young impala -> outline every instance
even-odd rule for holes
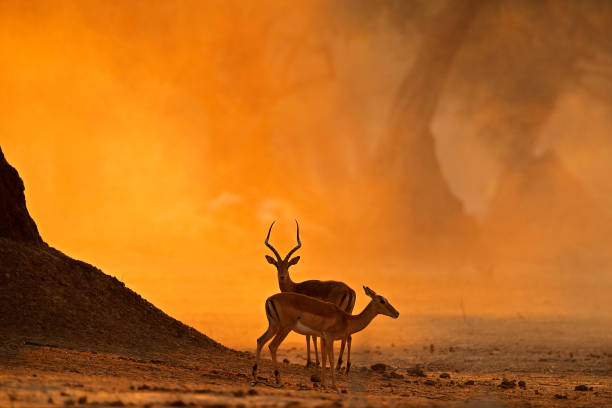
[[[353,290],[343,282],[333,281],[310,280],[298,283],[293,282],[289,275],[289,267],[297,264],[300,259],[299,255],[293,258],[290,257],[302,246],[299,235],[299,225],[296,219],[297,235],[297,246],[292,249],[284,258],[281,258],[278,252],[269,242],[270,235],[274,222],[270,226],[267,237],[264,244],[272,251],[276,258],[266,255],[267,261],[276,267],[279,285],[281,292],[293,292],[302,294],[333,303],[338,306],[344,311],[351,314],[354,308],[356,295],[354,290]],[[307,350],[307,367],[311,366],[310,349],[310,335],[306,334]],[[337,367],[339,371],[342,363],[342,357],[346,342],[343,338],[341,345]],[[316,365],[319,365],[319,360],[316,337],[313,336],[313,343],[315,351]],[[347,350],[347,375],[350,367],[350,350]]]
[[[333,341],[338,340],[346,340],[349,352],[351,347],[351,334],[361,331],[380,313],[397,319],[399,312],[382,296],[378,295],[370,289],[364,286],[365,293],[372,299],[360,314],[354,315],[348,314],[336,305],[297,293],[279,293],[268,298],[265,303],[265,310],[269,325],[268,329],[257,341],[256,361],[252,371],[255,382],[257,382],[257,371],[262,347],[274,336],[269,346],[273,362],[276,383],[281,384],[276,356],[277,348],[291,331],[306,335],[321,337],[322,364],[321,369],[321,386],[325,387],[325,375],[326,357],[329,356],[332,380],[332,387],[336,390],[335,377],[335,372],[333,368]]]

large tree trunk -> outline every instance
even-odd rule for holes
[[[430,127],[454,59],[459,50],[481,4],[478,0],[450,1],[424,32],[424,39],[413,65],[401,83],[391,114],[389,135],[382,147],[379,158],[383,169],[383,174],[395,183],[397,200],[391,205],[396,224],[400,223],[403,236],[402,241],[408,243],[407,250],[418,256],[465,255],[477,240],[477,228],[475,222],[464,213],[461,203],[451,192],[442,174],[436,154],[434,141]]]

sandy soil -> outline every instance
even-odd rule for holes
[[[186,406],[217,407],[250,406],[284,407],[399,406],[541,407],[612,406],[612,346],[607,335],[598,337],[591,333],[585,338],[586,329],[573,322],[551,323],[538,335],[533,328],[543,326],[515,321],[501,325],[482,321],[471,331],[458,332],[453,338],[440,336],[432,351],[431,344],[374,346],[356,345],[353,356],[353,370],[349,376],[338,375],[339,391],[322,390],[310,378],[318,369],[304,367],[304,347],[287,345],[279,350],[279,357],[296,363],[281,363],[281,377],[284,387],[278,390],[261,384],[252,387],[250,373],[254,358],[251,352],[211,351],[177,353],[168,351],[163,359],[146,359],[122,355],[81,351],[35,344],[4,344],[0,361],[0,407],[93,406],[131,406],[146,407]],[[266,359],[260,370],[261,376],[272,380],[271,362]],[[369,366],[381,362],[387,365],[384,372],[373,371]],[[506,334],[522,330],[526,339]],[[508,388],[500,387],[503,379],[509,380]],[[578,385],[586,385],[586,391],[574,390]],[[569,336],[573,328],[582,329]],[[416,365],[424,371],[419,375]]]

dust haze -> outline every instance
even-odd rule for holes
[[[3,2],[0,6],[0,143],[25,181],[28,207],[46,242],[100,266],[170,314],[228,345],[250,345],[265,327],[263,301],[278,290],[275,269],[264,260],[266,228],[277,219],[271,240],[282,253],[295,245],[295,218],[301,225],[301,262],[291,269],[293,280],[340,279],[358,291],[357,312],[367,303],[360,287],[365,284],[387,297],[401,313],[406,328],[412,315],[556,318],[566,316],[609,318],[612,258],[612,41],[612,2],[465,1],[364,1],[230,2]]]

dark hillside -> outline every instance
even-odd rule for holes
[[[7,163],[4,156],[0,155],[0,247],[0,336],[5,344],[41,343],[86,350],[99,351],[147,357],[183,353],[191,349],[225,349],[221,345],[193,329],[170,317],[142,298],[115,278],[107,275],[93,266],[71,258],[45,244],[39,235],[35,224],[26,210],[23,184],[16,170]]]

